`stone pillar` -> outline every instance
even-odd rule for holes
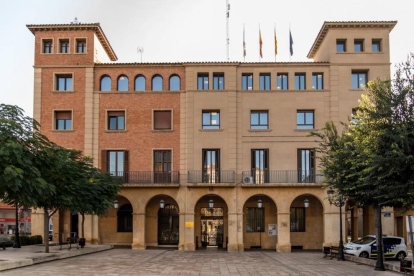
[[[278,240],[276,246],[276,251],[279,252],[291,252],[290,233],[290,212],[278,212],[277,214],[278,230]]]
[[[228,213],[228,246],[227,250],[230,252],[237,252],[238,250],[238,218],[237,213]]]
[[[184,241],[185,239],[184,250],[187,251],[195,251],[195,233],[194,222],[195,214],[193,213],[185,213],[184,216],[184,228],[185,226],[184,233]]]
[[[357,240],[358,238],[358,227],[359,229],[358,220],[358,208],[354,207],[356,208],[352,208],[351,213],[351,240]]]
[[[243,252],[244,250],[244,239],[243,235],[244,231],[243,226],[243,213],[238,213],[237,216],[237,232],[238,246],[238,250],[239,252]]]
[[[144,250],[146,249],[145,236],[145,230],[146,214],[144,213],[133,213],[133,238],[132,249]]]
[[[185,214],[183,213],[179,213],[179,239],[178,250],[185,250]]]
[[[42,239],[45,240],[44,235],[44,209],[39,209],[41,208],[37,209],[33,209],[33,210],[31,214],[31,234],[34,235],[40,235],[44,238]]]
[[[84,222],[85,238],[87,243],[96,244],[98,244],[98,239],[99,235],[98,233],[99,229],[99,225],[98,216],[94,215],[85,215],[85,224]],[[82,217],[79,213],[79,227],[78,225],[79,236],[81,236],[82,232]]]

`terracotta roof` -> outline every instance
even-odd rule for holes
[[[98,38],[109,57],[112,61],[116,61],[118,59],[113,49],[108,40],[99,23],[82,23],[78,24],[40,24],[26,25],[29,30],[34,34],[37,31],[65,30],[94,30]]]
[[[307,56],[309,58],[313,58],[319,47],[322,43],[327,33],[330,28],[387,28],[391,33],[391,31],[397,23],[397,21],[325,21],[314,42]]]
[[[213,61],[204,61],[202,62],[147,62],[141,63],[137,62],[127,63],[95,63],[95,66],[104,66],[102,67],[111,66],[164,66],[173,65],[177,66],[194,65],[234,65],[238,66],[243,65],[326,65],[330,62],[315,62],[311,61],[303,62],[235,62]]]

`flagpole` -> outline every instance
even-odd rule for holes
[[[261,55],[260,54],[262,49],[260,48],[262,47],[260,43],[261,41],[261,37],[260,22],[259,24],[259,62],[261,62]]]
[[[243,51],[244,63],[245,61],[245,52],[246,54],[245,50],[246,52],[245,47],[245,25],[243,22]]]
[[[276,25],[274,22],[274,28],[275,42],[275,62],[276,64],[276,59],[277,55],[276,50],[277,52],[276,48],[277,50],[276,46],[277,48],[276,39]]]

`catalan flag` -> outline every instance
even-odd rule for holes
[[[260,25],[259,28],[259,39],[260,53],[260,57],[263,58],[262,47],[263,43],[260,29]]]

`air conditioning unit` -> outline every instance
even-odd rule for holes
[[[243,183],[246,184],[254,184],[253,177],[244,177],[243,179]]]

